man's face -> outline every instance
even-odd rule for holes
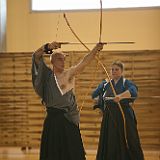
[[[52,59],[51,63],[52,62],[54,68],[59,71],[63,71],[65,66],[65,55],[61,54],[55,54],[57,55],[53,55]]]
[[[122,75],[123,71],[122,70],[119,66],[115,65],[113,65],[111,69],[111,74],[113,79],[119,79]]]

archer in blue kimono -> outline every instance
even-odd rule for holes
[[[115,61],[112,65],[112,78],[111,82],[116,92],[116,97],[113,93],[111,86],[111,84],[103,81],[92,94],[92,98],[96,98],[98,96],[100,100],[97,102],[102,102],[97,105],[103,112],[103,117],[101,125],[100,135],[98,149],[97,153],[96,160],[144,160],[144,158],[141,146],[137,128],[137,123],[135,115],[131,105],[137,97],[138,88],[133,82],[124,78],[122,74],[123,72],[123,65],[120,61]],[[124,119],[120,110],[118,102],[122,108],[125,118]],[[124,121],[125,120],[127,126],[124,126]],[[126,131],[126,138],[125,135],[125,129]],[[103,94],[103,96],[100,95]]]

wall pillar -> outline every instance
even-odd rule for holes
[[[7,10],[7,5],[6,1],[8,0],[0,0],[0,52],[5,52],[6,50],[6,18],[7,20],[6,16],[7,18],[7,12],[6,14]]]

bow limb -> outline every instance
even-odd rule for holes
[[[89,51],[91,50],[81,41],[81,40],[74,31],[70,25],[65,13],[63,15],[66,22],[71,31],[78,41]]]
[[[127,148],[129,148],[128,143],[127,136],[126,125],[126,121],[125,114],[124,113],[121,105],[119,101],[118,103],[118,106],[120,110],[123,120],[124,130],[124,136]],[[99,59],[99,58],[96,57],[96,58],[98,62],[101,66],[105,72],[109,81],[109,83],[113,92],[115,98],[116,95],[116,92],[113,85],[111,81],[111,79],[104,65]]]
[[[114,94],[115,97],[116,95],[116,93],[112,83],[111,84],[111,79],[104,65],[100,60],[97,55],[95,57],[98,62],[104,71],[107,76],[108,79],[111,86],[112,90]],[[74,31],[70,25],[65,13],[64,14],[64,18],[68,26],[73,34],[80,43],[89,51],[91,51],[81,40]],[[127,134],[126,129],[126,122],[124,113],[122,108],[119,102],[118,104],[119,108],[122,115],[124,126],[124,134],[127,147],[128,148]],[[101,41],[101,39],[102,27],[100,27],[100,36],[99,41]],[[102,5],[102,0],[101,2],[101,7]],[[82,107],[79,109],[82,110]],[[101,22],[102,24],[102,20],[101,18]],[[101,26],[103,25],[99,25]],[[102,11],[101,12],[102,14]]]
[[[128,143],[127,136],[126,125],[126,121],[125,114],[124,113],[121,105],[119,101],[118,103],[118,106],[120,110],[123,120],[124,130],[124,136],[127,148],[129,148]],[[100,60],[98,56],[96,56],[96,58],[98,62],[101,66],[105,72],[109,81],[111,88],[115,97],[116,97],[116,92],[113,85],[111,81],[111,79],[105,67],[101,61]],[[103,10],[102,5],[102,0],[100,0],[100,32],[99,39],[99,43],[101,43],[102,31],[102,8]]]
[[[102,0],[100,0],[100,30],[99,37],[99,41],[101,44],[102,31]]]
[[[64,14],[64,18],[68,26],[73,34],[80,43],[90,52],[91,51],[81,40],[74,31],[70,25],[70,24],[67,18],[65,12]],[[79,110],[81,111],[84,105],[84,103],[86,98],[89,93],[87,92],[85,97],[84,98],[84,99],[81,106],[80,106]],[[94,78],[93,78],[90,86],[92,86],[96,76],[94,74]],[[96,67],[97,69],[98,67],[98,62]],[[95,73],[96,73],[96,72],[95,71]]]

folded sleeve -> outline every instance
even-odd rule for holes
[[[138,95],[138,88],[133,82],[128,80],[127,83],[127,89],[128,89],[130,93],[132,98],[136,99]]]
[[[92,93],[92,99],[93,99],[97,97],[103,93],[104,85],[106,82],[104,79]]]
[[[35,55],[33,52],[32,59],[32,68],[31,73],[32,71],[32,83],[35,90],[38,95],[42,98],[43,98],[44,82],[45,84],[46,78],[47,80],[50,72],[49,66],[48,68],[44,62],[43,58],[44,57],[40,58],[40,61],[38,65],[35,62]]]

